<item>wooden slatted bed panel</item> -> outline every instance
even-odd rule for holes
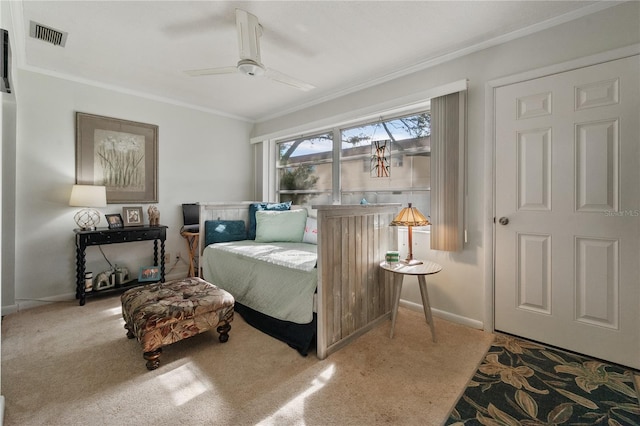
[[[392,301],[392,288],[389,274],[383,274],[379,267],[387,251],[397,249],[397,232],[389,225],[399,210],[400,204],[370,204],[366,205],[312,205],[318,221],[318,271],[317,342],[316,349],[318,358],[323,359],[346,345],[390,316]],[[204,222],[208,220],[244,220],[248,226],[248,209],[250,202],[234,202],[230,203],[200,203],[200,254],[204,248]]]
[[[394,250],[397,246],[397,233],[388,225],[398,212],[399,204],[385,205],[323,206],[312,206],[317,210],[318,226],[318,318],[317,355],[321,359],[341,348],[376,325],[381,321],[389,318],[392,304],[392,288],[388,275],[380,271],[379,264],[384,258],[387,250]]]

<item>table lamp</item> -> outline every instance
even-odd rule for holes
[[[70,206],[85,207],[74,215],[74,219],[81,230],[95,230],[100,221],[100,213],[93,207],[106,207],[107,203],[106,198],[106,186],[82,185],[74,185],[72,189],[69,204]]]
[[[403,208],[390,224],[392,226],[408,226],[408,242],[409,250],[407,259],[400,262],[410,266],[422,264],[424,262],[413,259],[412,246],[412,226],[428,226],[430,223],[427,219],[417,208],[413,207],[411,203],[408,203],[408,207]]]

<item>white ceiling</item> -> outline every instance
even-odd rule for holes
[[[485,47],[561,23],[612,6],[614,2],[570,1],[274,1],[25,1],[11,2],[12,22],[17,34],[14,46],[18,67],[186,105],[252,121],[258,121],[325,100],[399,76],[453,56]],[[184,74],[184,70],[235,65],[239,58],[235,25],[235,8],[241,8],[257,16],[263,28],[261,43],[262,62],[267,66],[314,85],[316,89],[305,92],[265,79],[236,74],[194,77]],[[66,47],[60,47],[29,37],[30,20],[68,33]]]

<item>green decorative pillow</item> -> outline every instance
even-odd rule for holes
[[[256,222],[255,215],[256,211],[268,210],[281,211],[289,210],[292,203],[290,202],[274,203],[253,203],[249,205],[249,222],[247,232],[247,239],[254,240],[256,236]]]
[[[302,242],[307,216],[307,211],[303,209],[301,210],[275,211],[261,210],[263,211],[256,211],[256,242]]]

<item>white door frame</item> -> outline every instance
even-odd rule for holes
[[[484,235],[492,238],[485,238],[484,256],[485,260],[485,271],[484,280],[485,286],[484,299],[484,329],[491,332],[495,330],[494,318],[495,306],[494,300],[495,280],[495,225],[494,221],[495,213],[495,115],[495,91],[499,87],[585,67],[640,54],[640,43],[624,47],[562,63],[488,81],[485,85],[485,153],[484,164],[485,200],[483,211]]]

